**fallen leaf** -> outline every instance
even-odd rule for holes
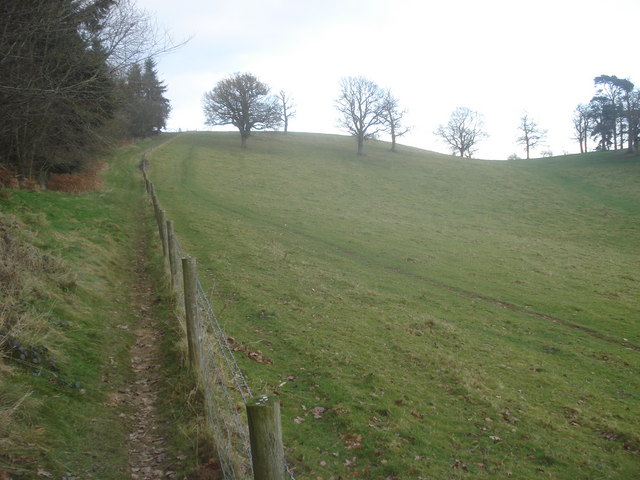
[[[457,459],[455,459],[452,468],[457,469],[463,470],[464,471],[468,471],[468,469],[467,465],[462,462],[461,460]]]
[[[38,476],[48,478],[53,478],[53,474],[44,470],[40,468],[38,468],[37,473]]]
[[[362,447],[362,436],[358,434],[345,434],[340,436],[344,443],[346,449],[357,449]]]
[[[263,356],[262,352],[258,350],[259,351],[252,352],[248,352],[248,357],[253,360],[259,363],[268,364],[273,364],[273,360],[270,359]]]
[[[321,419],[323,414],[326,412],[326,408],[322,407],[314,407],[311,411],[311,412],[316,419]]]
[[[304,420],[305,419],[301,417],[297,417],[293,419],[296,424],[299,424],[303,422]]]

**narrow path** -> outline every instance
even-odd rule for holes
[[[132,383],[119,391],[119,400],[127,404],[130,411],[130,430],[127,436],[127,447],[129,454],[128,470],[131,478],[137,480],[148,480],[166,478],[175,478],[175,473],[167,467],[168,463],[166,447],[167,442],[161,433],[157,419],[156,408],[158,397],[158,386],[161,380],[160,338],[160,334],[154,326],[153,317],[153,289],[146,258],[146,240],[143,226],[145,222],[141,219],[136,241],[136,253],[137,263],[135,269],[136,285],[133,290],[131,307],[139,319],[134,332],[136,340],[131,349],[131,367],[135,377]]]

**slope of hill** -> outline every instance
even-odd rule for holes
[[[252,136],[249,149],[239,150],[237,134],[185,134],[150,157],[152,179],[184,246],[197,257],[227,333],[274,360],[272,365],[240,359],[255,390],[276,391],[282,398],[285,442],[298,478],[579,478],[632,478],[640,466],[638,354],[639,349],[640,160],[613,153],[510,162],[469,161],[405,147],[393,155],[384,142],[370,142],[366,157],[357,157],[351,138],[327,135],[261,134]]]

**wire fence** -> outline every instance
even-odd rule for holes
[[[200,388],[203,394],[206,420],[212,436],[221,470],[226,480],[241,480],[255,478],[252,466],[250,437],[245,406],[253,394],[235,358],[232,346],[219,321],[200,280],[196,274],[196,329],[195,356],[198,360],[195,368],[199,374]],[[140,164],[147,192],[153,207],[163,246],[163,251],[169,262],[172,286],[177,298],[179,316],[186,336],[188,336],[188,327],[185,312],[182,308],[185,304],[185,289],[183,261],[190,258],[173,230],[173,223],[165,218],[153,185],[148,176],[148,162],[145,153]],[[286,471],[291,480],[295,480],[293,473],[285,463]]]

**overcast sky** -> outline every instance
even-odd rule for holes
[[[236,72],[250,72],[269,85],[275,94],[283,88],[295,100],[298,115],[290,121],[289,131],[329,133],[344,133],[338,128],[335,104],[342,76],[363,76],[392,91],[407,111],[407,123],[414,128],[399,142],[449,154],[449,148],[433,133],[440,123],[445,125],[455,107],[463,106],[482,113],[489,138],[480,143],[476,158],[503,159],[514,153],[524,157],[523,147],[517,144],[519,118],[525,112],[548,132],[547,145],[536,151],[550,150],[555,154],[579,152],[571,121],[576,105],[588,102],[594,94],[593,78],[603,73],[629,79],[640,86],[639,39],[636,26],[640,15],[640,0],[435,0],[243,0],[137,0],[137,6],[152,15],[177,41],[190,37],[190,41],[178,50],[158,59],[158,71],[168,88],[167,95],[173,108],[167,127],[171,130],[206,130],[201,104],[202,96],[220,80]]]

